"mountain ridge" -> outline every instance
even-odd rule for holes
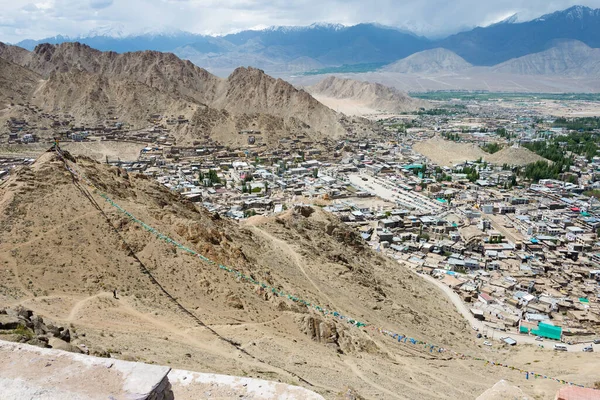
[[[541,52],[527,55],[519,58],[513,59],[492,67],[493,72],[511,73],[525,75],[548,75],[571,76],[577,77],[582,76],[595,76],[600,77],[600,49],[594,49],[579,41],[573,40],[561,40],[554,43],[554,45],[548,49]]]
[[[102,52],[80,43],[65,43],[58,45],[40,44],[30,53],[12,46],[0,45],[0,56],[38,74],[46,80],[35,93],[34,103],[52,110],[71,108],[75,116],[94,124],[95,118],[108,110],[111,105],[120,110],[123,118],[131,118],[137,125],[145,122],[151,109],[162,115],[184,115],[193,124],[177,128],[184,137],[191,141],[193,137],[211,135],[226,142],[244,140],[236,133],[245,129],[264,130],[267,137],[275,143],[278,137],[291,131],[304,132],[315,141],[346,135],[346,130],[341,121],[344,117],[320,103],[307,93],[280,79],[276,79],[255,68],[238,68],[226,79],[220,78],[186,60],[182,60],[173,54],[151,51],[124,53]]]

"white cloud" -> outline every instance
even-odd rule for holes
[[[436,36],[452,33],[462,29],[495,22],[513,13],[519,13],[521,21],[578,4],[599,8],[600,0],[498,0],[494,1],[474,0],[232,0],[9,0],[0,0],[0,41],[16,42],[26,38],[38,39],[59,34],[75,36],[109,25],[122,24],[127,34],[158,27],[185,30],[197,33],[227,33],[260,26],[287,25],[308,25],[315,22],[354,24],[362,22],[373,22],[410,29],[420,34]]]
[[[101,9],[106,8],[113,4],[113,0],[90,0],[90,7],[94,9]]]

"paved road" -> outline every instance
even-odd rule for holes
[[[474,318],[469,309],[457,294],[450,288],[431,276],[423,274],[417,274],[417,275],[438,287],[449,299],[453,303],[457,310],[467,321],[471,327],[475,327],[482,331],[486,329],[490,329],[485,323]],[[553,350],[554,341],[536,341],[535,337],[528,335],[512,332],[495,331],[494,336],[495,340],[499,340],[500,337],[508,336],[517,341],[517,344],[531,344],[537,346],[541,344],[547,350]],[[579,344],[575,345],[565,345],[568,347],[568,351],[580,352],[589,344]]]

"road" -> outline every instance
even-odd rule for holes
[[[420,211],[434,214],[438,214],[445,210],[445,208],[426,197],[417,193],[407,192],[401,189],[393,190],[383,185],[389,183],[384,180],[364,174],[360,175],[354,174],[349,176],[350,183],[359,188],[383,199],[394,203],[398,203],[407,208],[414,208]]]
[[[470,310],[456,293],[450,288],[431,276],[423,274],[419,274],[413,271],[416,274],[425,280],[433,284],[441,290],[455,306],[457,310],[467,321],[471,327],[476,327],[481,332],[487,329],[491,329],[483,322],[478,320],[471,314]],[[547,350],[553,350],[554,341],[536,341],[534,336],[517,333],[497,331],[497,337],[495,333],[494,338],[499,339],[501,337],[508,336],[517,341],[517,344],[531,344],[537,346],[541,344]],[[577,344],[575,345],[566,345],[569,351],[580,352],[589,344]]]

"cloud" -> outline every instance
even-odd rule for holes
[[[99,28],[114,25],[123,25],[127,34],[151,29],[177,29],[200,33],[221,34],[260,26],[289,25],[309,25],[315,22],[341,23],[348,25],[363,22],[374,22],[406,29],[431,37],[446,35],[462,30],[495,22],[514,13],[519,13],[520,19],[525,20],[578,4],[600,8],[600,0],[498,0],[492,1],[472,0],[232,0],[21,0],[4,0],[0,17],[0,41],[16,42],[26,38],[38,39],[59,34],[77,36]]]
[[[94,9],[103,9],[108,7],[112,5],[113,4],[113,0],[90,0],[90,7]]]

